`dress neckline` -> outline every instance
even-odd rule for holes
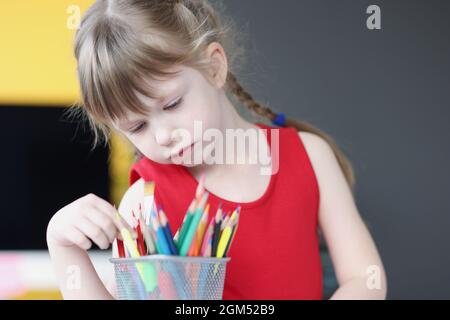
[[[257,207],[263,204],[270,197],[273,192],[278,174],[279,174],[278,170],[277,173],[270,175],[270,179],[267,187],[263,194],[259,198],[249,202],[237,202],[229,200],[223,198],[218,196],[206,189],[205,190],[209,192],[209,198],[216,202],[221,203],[222,205],[234,207],[240,206],[242,208],[252,208]],[[197,179],[193,176],[185,166],[181,165],[177,165],[188,178],[191,184],[190,189],[191,187],[196,190],[198,183]],[[268,142],[269,150],[271,146],[270,131],[273,128],[263,123],[257,122],[255,124],[262,129],[267,129],[266,134],[266,141]]]

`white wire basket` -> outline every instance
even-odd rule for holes
[[[157,254],[135,258],[115,258],[109,259],[114,265],[115,276],[117,287],[117,297],[121,300],[221,300],[223,292],[226,269],[226,265],[230,257],[221,258],[211,257],[189,257]]]

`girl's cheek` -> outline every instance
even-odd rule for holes
[[[167,155],[164,152],[163,148],[152,142],[151,137],[149,138],[141,139],[137,142],[135,143],[135,147],[147,158],[155,162],[163,164],[165,163],[169,163],[171,162],[167,159]]]
[[[203,131],[208,128],[216,127],[217,115],[211,115],[211,109],[203,106],[199,106],[192,111],[194,112],[187,113],[185,118],[188,122],[186,126],[193,133],[196,125],[201,125],[201,128]]]

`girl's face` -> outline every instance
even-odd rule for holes
[[[161,97],[160,101],[139,95],[141,99],[150,110],[149,116],[129,113],[126,118],[115,124],[116,129],[127,137],[132,144],[146,157],[156,162],[164,164],[174,163],[173,158],[174,154],[180,155],[179,151],[202,139],[203,134],[198,137],[194,136],[194,121],[201,121],[203,131],[210,128],[215,128],[223,131],[223,123],[221,119],[221,96],[222,90],[211,83],[196,69],[185,66],[178,67],[181,72],[171,79],[154,83]],[[184,133],[184,138],[188,132],[191,140],[182,139],[180,128]],[[187,161],[178,164],[194,166]],[[205,141],[203,148],[210,143]],[[196,144],[196,150],[200,144]],[[189,154],[184,152],[185,157]]]

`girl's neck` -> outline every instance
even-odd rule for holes
[[[259,174],[260,166],[259,164],[252,164],[247,163],[243,164],[203,164],[187,168],[191,175],[198,180],[204,174],[207,180],[212,181],[216,178],[223,179],[226,177],[233,179],[239,180],[239,178],[244,179],[250,178]],[[236,109],[226,96],[224,96],[221,102],[221,112],[220,116],[222,120],[222,129],[242,129],[245,131],[249,129],[257,130],[261,129],[258,126],[242,118],[236,110]],[[264,143],[262,152],[269,153],[269,149],[267,144]],[[246,148],[246,152],[245,159],[248,159],[249,148]],[[224,137],[224,144],[226,140]]]

